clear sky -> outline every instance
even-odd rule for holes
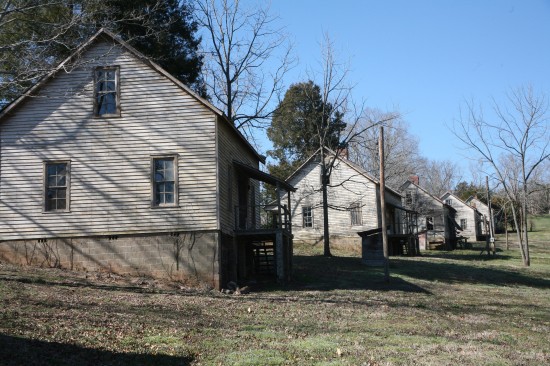
[[[349,60],[351,65],[350,81],[357,85],[354,91],[355,99],[365,99],[369,107],[388,111],[398,108],[403,114],[413,134],[419,137],[421,154],[435,160],[450,159],[460,164],[468,175],[468,164],[456,139],[446,127],[457,117],[460,103],[468,98],[487,105],[492,97],[500,99],[509,88],[530,84],[537,90],[550,94],[550,0],[375,0],[272,0],[272,13],[279,16],[278,22],[285,26],[294,44],[299,63],[287,76],[286,84],[306,80],[306,70],[317,67],[320,59],[320,44],[324,31],[330,35],[342,61]],[[262,146],[263,153],[269,146]]]

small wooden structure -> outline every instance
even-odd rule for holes
[[[237,278],[241,280],[263,276],[274,277],[280,282],[290,281],[292,269],[293,237],[292,233],[290,192],[294,192],[295,188],[286,182],[252,167],[235,160],[233,165],[237,174],[241,177],[241,181],[251,179],[275,186],[277,194],[276,202],[265,205],[252,205],[247,202],[248,188],[239,186],[239,204],[235,206],[235,225],[234,236],[236,244],[238,269]],[[286,194],[287,202],[283,203],[282,198]]]

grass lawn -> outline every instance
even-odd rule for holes
[[[392,277],[390,285],[384,284],[381,269],[365,267],[357,256],[334,250],[335,257],[324,258],[320,247],[295,247],[294,282],[286,287],[272,285],[255,286],[247,295],[227,295],[215,291],[185,288],[178,284],[95,273],[78,273],[54,269],[23,268],[0,263],[0,365],[388,365],[550,365],[550,216],[537,219],[531,243],[532,267],[524,268],[515,244],[508,251],[500,249],[495,257],[479,256],[484,243],[476,243],[475,249],[450,252],[430,252],[415,258],[392,258],[390,268]]]

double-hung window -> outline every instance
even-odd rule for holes
[[[460,219],[460,225],[463,230],[466,230],[467,228],[467,219]]]
[[[413,195],[411,191],[406,191],[405,200],[405,205],[409,207],[413,205],[414,201],[413,199]]]
[[[359,202],[358,202],[351,204],[349,209],[350,213],[351,221],[351,226],[358,226],[362,225],[362,210],[361,203]]]
[[[303,227],[305,228],[309,228],[313,227],[313,222],[312,207],[310,206],[304,206],[303,208],[302,206],[303,223]]]
[[[94,76],[94,116],[107,117],[120,116],[120,103],[119,66],[111,66],[109,67],[99,67],[95,69]]]
[[[68,211],[69,205],[68,206],[69,198],[69,170],[70,164],[66,160],[61,162],[45,162],[45,200],[44,207],[45,211]]]
[[[162,157],[154,157],[152,160],[152,191],[153,195],[152,200],[152,206],[154,207],[177,206],[178,199],[177,178],[177,156],[164,156]]]

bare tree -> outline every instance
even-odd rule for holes
[[[251,128],[264,127],[273,112],[271,104],[283,89],[283,77],[292,65],[291,48],[283,29],[275,27],[275,18],[270,15],[269,6],[259,6],[255,8],[245,8],[240,0],[205,0],[195,2],[199,12],[199,22],[204,28],[206,33],[204,41],[205,56],[204,78],[213,103],[223,111],[236,127],[246,132]],[[281,55],[277,61],[273,61],[277,54]],[[274,63],[274,69],[267,68]]]
[[[452,190],[462,178],[461,168],[454,162],[447,160],[438,161],[425,159],[419,170],[422,181],[422,185],[425,189],[436,197],[440,197],[445,193]]]
[[[412,175],[418,174],[420,167],[424,164],[424,160],[420,155],[418,146],[419,144],[418,139],[409,132],[407,124],[400,118],[398,112],[390,113],[384,112],[374,109],[368,109],[366,112],[366,118],[359,121],[355,128],[356,131],[362,131],[362,133],[357,135],[353,142],[349,144],[349,148],[350,160],[358,164],[375,177],[379,179],[379,149],[378,145],[379,133],[379,129],[373,128],[368,128],[379,121],[389,119],[385,124],[384,138],[385,144],[384,152],[385,154],[385,177],[387,185],[393,187],[399,187]]]
[[[530,262],[527,220],[527,210],[529,193],[528,186],[531,179],[550,157],[550,150],[549,103],[546,94],[536,94],[532,87],[519,87],[509,92],[505,103],[499,103],[493,98],[494,121],[490,121],[485,118],[481,107],[477,107],[471,102],[466,102],[464,112],[455,123],[452,129],[455,135],[470,149],[475,151],[492,172],[492,177],[501,184],[510,201],[517,199],[516,192],[520,193],[520,213],[516,212],[512,204],[514,219],[516,225],[519,245],[524,265],[529,266]]]
[[[352,92],[355,87],[348,83],[347,79],[350,69],[348,64],[341,62],[336,58],[334,44],[328,35],[324,33],[324,38],[321,48],[321,89],[323,106],[331,106],[331,113],[322,113],[323,118],[334,119],[334,114],[340,114],[348,124],[347,128],[342,133],[339,139],[340,143],[337,147],[334,155],[328,155],[325,147],[328,136],[328,122],[320,124],[317,133],[321,150],[321,183],[323,214],[323,230],[324,256],[331,256],[329,234],[329,209],[328,188],[331,187],[330,178],[337,159],[348,146],[353,145],[359,137],[367,130],[397,118],[397,114],[389,114],[382,116],[380,120],[365,124],[362,128],[358,128],[360,121],[366,120],[364,103],[355,103]],[[310,80],[315,78],[310,76]]]

